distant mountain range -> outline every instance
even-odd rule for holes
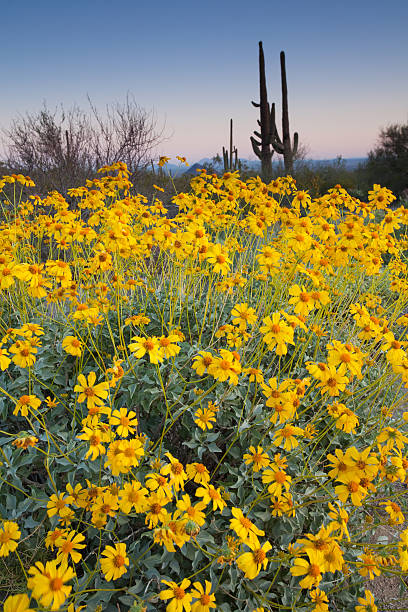
[[[211,165],[217,171],[223,171],[223,163],[214,163],[212,158],[205,157],[187,167],[184,165],[167,163],[163,168],[166,174],[170,172],[173,176],[179,176],[185,174],[197,175],[196,170],[202,168],[206,165]],[[340,164],[347,170],[354,170],[361,164],[365,162],[368,158],[362,157],[347,158],[338,157],[338,158],[312,160],[314,159],[303,160],[304,162],[316,168],[323,166],[331,165],[336,166]],[[261,164],[259,160],[249,160],[244,158],[239,160],[250,170],[260,172]],[[272,165],[276,168],[284,162],[281,158],[278,160],[272,160]],[[156,165],[155,170],[159,169]]]

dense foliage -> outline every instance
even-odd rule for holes
[[[132,192],[125,163],[102,168],[99,177],[69,192],[73,207],[57,192],[21,201],[20,192],[32,182],[20,174],[2,179],[3,219],[0,229],[1,346],[0,351],[1,429],[0,554],[3,563],[16,568],[4,610],[165,610],[173,612],[292,610],[377,610],[364,581],[382,573],[400,576],[408,569],[408,529],[396,540],[375,539],[377,525],[404,523],[403,499],[408,469],[406,423],[408,414],[401,409],[408,383],[407,331],[408,271],[403,257],[408,210],[388,208],[395,196],[387,189],[375,184],[366,203],[352,197],[338,185],[314,201],[287,176],[265,185],[258,177],[242,182],[236,172],[219,177],[202,172],[191,181],[191,191],[173,196],[180,212],[170,221],[158,193],[152,202]],[[25,550],[37,547],[27,567]]]

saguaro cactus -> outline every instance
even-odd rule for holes
[[[272,177],[272,157],[274,153],[274,149],[272,146],[276,129],[275,122],[275,105],[269,106],[267,94],[265,71],[265,64],[262,41],[259,41],[259,68],[260,90],[260,103],[251,102],[256,108],[260,108],[260,118],[257,122],[260,128],[260,132],[253,131],[257,139],[251,136],[252,147],[255,154],[261,161],[261,171],[262,179],[266,182],[270,181]]]
[[[238,152],[236,147],[233,147],[233,121],[234,120],[230,119],[230,140],[229,151],[223,146],[223,150],[224,172],[232,172],[238,169]]]
[[[285,61],[285,55],[284,51],[281,51],[280,56],[281,76],[282,98],[282,140],[279,136],[275,124],[274,127],[274,132],[272,146],[277,153],[283,155],[285,171],[286,174],[292,174],[293,170],[293,161],[298,149],[298,133],[294,132],[293,143],[292,147],[289,126],[288,97]]]

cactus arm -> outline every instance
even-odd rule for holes
[[[293,156],[295,156],[298,150],[298,141],[299,141],[298,137],[298,133],[296,132],[294,133],[293,148]]]
[[[253,150],[256,156],[260,159],[262,159],[262,154],[260,149],[259,146],[260,143],[257,142],[254,137],[251,136],[250,138],[252,145]]]
[[[254,107],[258,108],[260,107],[260,103],[257,103],[253,101],[251,102]]]
[[[275,152],[281,155],[285,154],[284,153],[284,148],[283,144],[276,141],[273,142],[273,148]]]
[[[227,172],[228,170],[228,152],[223,145],[223,155],[224,171]]]

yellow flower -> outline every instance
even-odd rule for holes
[[[259,529],[254,525],[252,521],[245,516],[244,515],[241,509],[233,507],[231,510],[231,512],[234,518],[230,519],[230,528],[233,529],[238,536],[242,541],[250,546],[256,546],[258,542],[257,536],[264,536],[265,532]]]
[[[12,443],[12,445],[16,446],[18,448],[26,449],[29,447],[34,447],[38,441],[38,440],[39,439],[34,436],[27,436],[21,435],[21,436],[15,439]]]
[[[13,596],[9,596],[4,603],[3,612],[34,612],[34,609],[29,607],[30,603],[29,598],[27,594],[18,594]]]
[[[28,570],[28,573],[33,575],[27,580],[27,585],[32,591],[33,595],[41,605],[52,610],[57,610],[62,606],[72,590],[72,586],[64,585],[74,577],[74,571],[64,563],[58,566],[55,560],[46,563],[45,568],[42,563],[38,562]]]
[[[335,492],[338,497],[343,503],[347,502],[349,496],[353,505],[358,506],[362,506],[362,499],[366,497],[368,491],[360,485],[360,479],[356,475],[350,474],[345,474],[341,476],[341,480],[342,484],[335,487]]]
[[[216,604],[215,595],[211,593],[212,583],[206,580],[205,583],[205,590],[201,583],[196,582],[192,585],[195,590],[191,590],[191,594],[194,599],[198,599],[198,601],[193,603],[191,609],[192,612],[209,612],[211,608],[216,608]]]
[[[160,156],[159,161],[158,163],[159,167],[163,167],[171,158],[166,156]]]
[[[195,412],[194,417],[195,422],[202,430],[211,429],[213,428],[213,425],[216,421],[216,413],[217,409],[210,409],[209,407],[204,409],[200,408]]]
[[[7,350],[3,348],[0,348],[0,367],[3,371],[8,368],[9,364],[11,363],[11,359],[8,356],[9,354]]]
[[[78,384],[74,386],[74,391],[80,393],[77,401],[81,403],[86,401],[88,409],[103,405],[103,400],[108,397],[109,383],[103,382],[95,385],[96,375],[93,371],[88,374],[88,382],[83,374],[78,375]]]
[[[165,507],[169,502],[170,500],[156,493],[153,493],[148,497],[147,502],[148,504],[146,517],[145,522],[149,527],[151,529],[157,525],[159,521],[164,522],[168,516],[168,512]]]
[[[205,487],[199,487],[195,493],[196,497],[202,497],[205,504],[208,505],[212,503],[214,512],[218,508],[222,512],[223,508],[226,506],[226,502],[222,498],[221,494],[220,489],[216,489],[213,485],[209,485]]]
[[[173,333],[166,336],[160,336],[159,342],[161,353],[164,357],[168,358],[176,356],[180,352],[181,348],[177,343],[181,340],[178,335]]]
[[[189,521],[193,521],[195,523],[200,527],[204,525],[205,521],[205,514],[202,510],[206,507],[204,502],[199,502],[194,505],[192,505],[190,497],[188,494],[184,494],[181,499],[177,501],[177,510],[174,515],[175,518],[181,517]]]
[[[85,548],[85,544],[81,543],[86,539],[82,534],[77,533],[73,530],[68,533],[69,534],[64,534],[56,543],[56,545],[59,549],[56,559],[58,563],[68,562],[70,555],[73,563],[78,563],[81,559],[83,555],[76,550]]]
[[[405,522],[405,518],[400,506],[394,502],[387,500],[389,501],[380,502],[380,505],[384,505],[386,511],[389,515],[391,524],[402,524]]]
[[[63,536],[67,535],[66,534],[66,530],[57,528],[52,531],[49,531],[46,537],[45,541],[46,549],[51,548],[51,550],[54,550],[54,546],[60,546],[58,545],[62,542]]]
[[[41,400],[34,395],[23,395],[18,401],[12,414],[17,416],[21,412],[22,417],[26,417],[28,414],[28,409],[29,407],[35,410],[37,410],[41,404]]]
[[[242,330],[246,330],[247,325],[252,325],[257,322],[257,318],[254,308],[248,307],[248,303],[242,303],[235,305],[231,312],[231,316],[233,317],[232,322],[236,325]]]
[[[299,436],[303,434],[303,429],[292,425],[288,424],[274,434],[275,445],[279,446],[283,444],[284,449],[289,451],[297,447],[299,443],[295,436]]]
[[[191,585],[191,581],[187,579],[183,579],[179,587],[176,582],[163,580],[161,582],[170,588],[160,592],[159,596],[161,600],[165,600],[172,599],[166,608],[166,612],[182,612],[184,609],[187,612],[191,612],[191,606],[192,596],[190,593],[186,593],[186,589]]]
[[[276,353],[279,355],[283,355],[287,354],[287,344],[294,344],[293,339],[294,332],[291,326],[287,325],[285,321],[281,320],[279,313],[273,313],[271,319],[270,315],[263,319],[263,324],[260,328],[260,332],[264,335],[263,340],[267,345],[269,350],[274,350],[276,346]]]
[[[222,382],[229,380],[229,384],[238,385],[238,375],[241,371],[241,365],[239,361],[237,353],[228,351],[224,349],[220,349],[220,358],[216,357],[208,367],[208,373],[218,380]]]
[[[268,551],[272,549],[271,545],[267,540],[261,547],[259,540],[257,538],[247,544],[251,548],[251,552],[244,553],[237,558],[237,566],[243,571],[246,578],[250,579],[254,579],[263,568],[265,571],[268,561],[266,555]]]
[[[138,423],[135,412],[131,410],[128,412],[125,406],[113,411],[109,419],[109,423],[117,428],[116,431],[119,436],[126,438],[131,434],[132,434],[136,431]]]
[[[215,274],[220,273],[223,275],[227,274],[229,272],[232,261],[228,257],[228,253],[224,247],[218,243],[211,246],[208,250],[206,257],[207,261],[211,264],[213,264],[213,271]]]
[[[56,494],[52,494],[49,499],[47,503],[47,513],[49,517],[57,515],[62,517],[70,512],[68,505],[70,501],[69,497],[64,495],[64,493],[60,493]]]
[[[262,482],[266,484],[271,483],[268,488],[268,492],[273,496],[279,498],[282,494],[282,489],[289,490],[291,483],[291,477],[287,475],[287,473],[275,465],[272,465],[271,469],[268,468],[263,471],[262,476]]]
[[[309,552],[309,560],[301,557],[295,558],[294,564],[290,569],[290,573],[295,576],[305,576],[299,583],[299,587],[309,589],[318,586],[322,578],[322,568],[319,564],[319,558],[317,554]]]
[[[102,443],[104,439],[103,433],[99,430],[95,428],[84,426],[81,434],[77,437],[82,440],[88,441],[90,445],[85,457],[86,460],[90,455],[93,462],[100,454],[105,454],[106,450]]]
[[[134,354],[136,358],[140,358],[147,354],[149,355],[150,363],[157,364],[161,361],[163,361],[163,355],[161,349],[160,342],[159,338],[155,337],[149,337],[145,338],[137,336],[132,337],[133,342],[129,346],[130,351]]]
[[[166,465],[161,469],[161,473],[165,476],[169,476],[170,480],[170,484],[173,486],[175,491],[177,491],[184,488],[184,483],[187,477],[184,467],[176,458],[172,456],[170,452],[167,452],[166,455],[169,459],[170,463]]]
[[[289,300],[289,304],[293,304],[295,314],[307,317],[310,311],[314,309],[315,306],[314,301],[310,293],[307,292],[304,286],[300,287],[298,285],[294,285],[289,288],[288,294],[292,296]]]
[[[13,363],[22,368],[30,367],[34,364],[36,360],[35,353],[37,353],[37,348],[31,345],[30,341],[22,341],[18,340],[10,346],[9,351],[15,355],[12,358]]]
[[[373,580],[375,576],[379,576],[381,574],[381,570],[379,568],[379,561],[377,557],[370,553],[365,553],[360,556],[362,560],[357,562],[356,566],[359,570],[359,572],[363,577],[367,577],[371,580]]]
[[[129,564],[129,559],[126,555],[126,543],[117,543],[113,546],[106,546],[102,553],[103,558],[100,561],[102,571],[104,574],[107,581],[118,579],[127,572],[127,567]]]
[[[336,367],[332,365],[328,365],[326,370],[322,372],[321,379],[317,386],[321,388],[321,394],[328,393],[331,397],[339,395],[341,391],[344,391],[346,386],[349,382],[349,378],[344,375],[346,370],[346,364],[342,362],[337,371],[336,372]]]
[[[199,376],[203,376],[207,369],[214,361],[215,357],[210,353],[205,351],[202,351],[197,355],[193,358],[192,370],[193,368]]]
[[[357,598],[360,605],[355,605],[355,612],[377,612],[378,608],[375,604],[375,600],[372,594],[369,590],[365,590],[364,597]]]
[[[271,463],[269,457],[262,447],[258,446],[256,450],[254,446],[249,446],[249,453],[245,453],[243,456],[244,462],[248,465],[252,464],[252,468],[255,473],[266,467]]]
[[[0,557],[5,557],[16,550],[18,545],[18,541],[21,535],[18,524],[12,521],[4,521],[0,528]]]
[[[62,342],[62,346],[65,351],[69,354],[73,356],[80,357],[82,353],[82,342],[74,336],[66,336]]]
[[[328,605],[329,601],[327,597],[326,593],[318,588],[314,588],[309,594],[312,601],[314,602],[315,606],[311,612],[329,612],[329,608]]]
[[[144,512],[147,508],[147,504],[148,490],[142,486],[140,482],[136,480],[132,480],[131,482],[125,483],[123,487],[119,492],[119,509],[126,514],[128,514],[133,510],[138,513]]]
[[[208,470],[204,464],[198,463],[186,464],[186,469],[187,477],[195,482],[199,484],[207,485],[210,479],[210,475]]]

